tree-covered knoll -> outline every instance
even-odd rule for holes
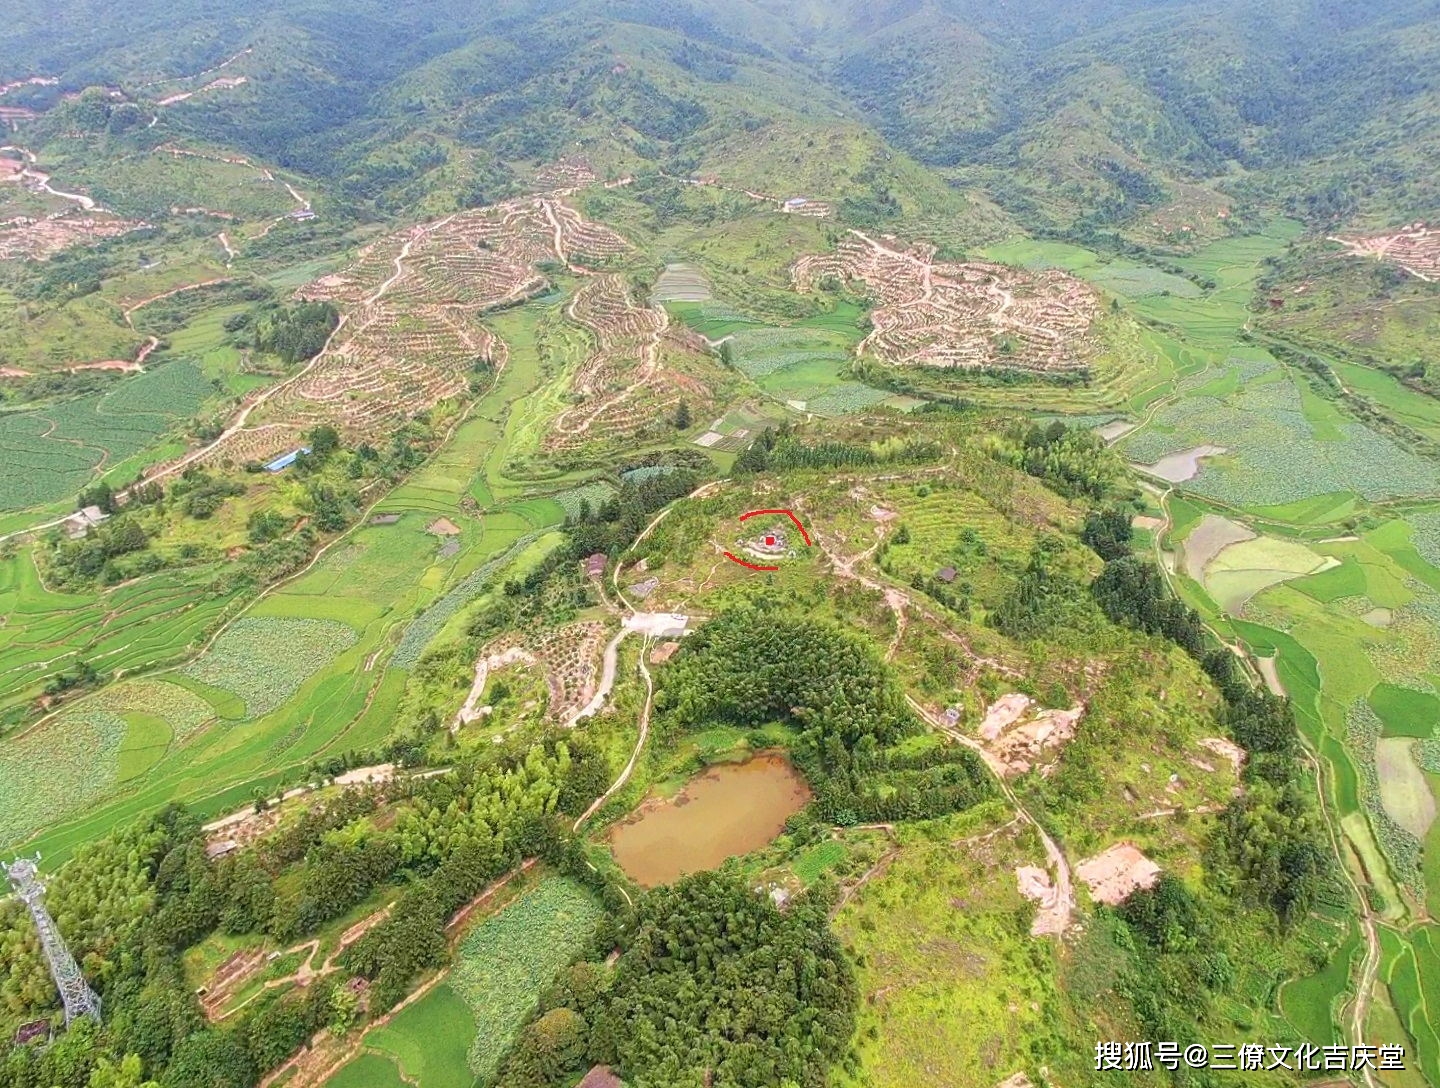
[[[702,872],[644,894],[612,974],[595,975],[579,966],[542,1000],[542,1015],[523,1033],[500,1081],[515,1088],[539,1088],[564,1082],[591,1062],[609,1064],[634,1088],[767,1088],[790,1085],[818,1088],[826,1083],[826,1070],[843,1056],[853,1033],[857,991],[850,966],[827,921],[828,897],[807,893],[781,909],[739,875]],[[543,1059],[554,1054],[562,1017],[565,1035],[584,1042],[569,1055],[568,1065]]]
[[[718,722],[751,727],[784,720],[800,730],[791,754],[816,791],[815,814],[825,821],[842,824],[933,817],[967,808],[987,796],[991,788],[985,769],[971,752],[962,748],[933,748],[917,754],[901,754],[892,745],[920,728],[892,674],[862,635],[832,620],[797,614],[781,606],[758,605],[733,608],[710,620],[691,636],[664,672],[656,698],[657,722],[665,730],[703,729]]]
[[[1242,776],[1245,788],[1225,809],[1210,842],[1208,865],[1219,886],[1242,901],[1266,905],[1287,925],[1309,912],[1333,876],[1334,857],[1324,837],[1323,819],[1315,803],[1311,772],[1304,759],[1294,712],[1289,701],[1254,687],[1228,646],[1217,645],[1196,612],[1171,594],[1156,566],[1144,559],[1115,553],[1128,536],[1116,520],[1095,517],[1087,524],[1090,538],[1113,554],[1091,587],[1095,600],[1114,622],[1172,641],[1196,660],[1214,682],[1222,697],[1215,724],[1248,753]]]

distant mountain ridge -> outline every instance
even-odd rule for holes
[[[59,76],[62,90],[110,83],[129,89],[199,71],[250,45],[247,87],[222,97],[198,97],[166,117],[180,131],[268,158],[388,207],[414,196],[401,174],[425,174],[437,158],[478,155],[479,197],[503,189],[511,165],[560,155],[579,141],[604,158],[703,168],[714,164],[714,147],[735,164],[736,133],[776,124],[803,151],[807,139],[842,131],[878,161],[899,152],[898,174],[877,184],[902,200],[933,200],[974,221],[977,240],[994,230],[996,215],[968,212],[961,191],[994,202],[1024,224],[1048,229],[1107,228],[1140,220],[1195,185],[1223,190],[1227,199],[1280,208],[1312,222],[1394,223],[1440,213],[1433,162],[1440,145],[1440,12],[1433,3],[1398,0],[1351,6],[1316,0],[1182,2],[1178,0],[1020,0],[999,4],[969,0],[697,0],[665,5],[634,0],[506,0],[481,7],[443,0],[400,8],[365,0],[336,9],[319,0],[263,0],[229,11],[208,0],[133,0],[120,10],[85,0],[62,13],[29,3],[0,29],[1,80],[39,73]],[[828,196],[871,183],[851,171]],[[929,166],[936,178],[916,184],[908,159]]]

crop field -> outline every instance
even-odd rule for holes
[[[657,303],[676,302],[690,302],[695,303],[708,301],[712,297],[709,284],[702,269],[686,262],[667,263],[656,282],[652,294],[652,300]]]
[[[460,610],[479,597],[496,576],[513,560],[542,538],[542,534],[537,532],[518,538],[502,553],[477,568],[428,608],[407,628],[391,660],[392,666],[399,669],[412,669],[430,642]]]
[[[138,454],[197,411],[213,391],[201,372],[190,363],[174,362],[137,376],[120,380],[110,391],[56,404],[49,407],[0,415],[0,510],[19,510],[59,500],[81,490],[98,472]]]
[[[260,717],[281,705],[309,679],[357,640],[356,632],[348,625],[332,620],[246,617],[229,626],[204,656],[184,668],[181,674],[239,696],[245,704],[247,718]]]
[[[395,1062],[388,1057],[368,1052],[361,1054],[343,1066],[325,1082],[327,1088],[406,1088],[407,1082],[402,1079]],[[428,1088],[428,1082],[422,1082],[422,1088]]]
[[[1235,542],[1223,548],[1205,567],[1203,585],[1223,611],[1238,614],[1249,599],[1267,587],[1287,580],[1320,573],[1340,563],[1332,557],[1322,557],[1299,542],[1273,537],[1260,537]]]
[[[423,998],[400,1012],[388,1024],[365,1035],[365,1051],[379,1053],[362,1055],[326,1083],[328,1088],[351,1083],[364,1088],[372,1088],[372,1081],[346,1080],[345,1070],[353,1070],[364,1061],[366,1070],[380,1054],[388,1056],[392,1075],[397,1066],[404,1083],[425,1088],[471,1088],[475,1080],[468,1067],[469,1050],[477,1032],[476,1022],[469,1006],[449,980],[441,983]],[[384,1079],[373,1082],[376,1086],[387,1083]]]
[[[550,876],[495,915],[484,920],[462,942],[448,981],[472,1012],[477,1030],[468,1050],[469,1070],[482,1081],[491,1078],[543,988],[579,953],[601,915],[601,908],[589,891],[567,878]]]
[[[703,303],[697,302],[671,301],[666,304],[666,309],[672,316],[708,339],[715,341],[751,329],[768,327],[765,322],[745,315],[725,304],[712,300]]]
[[[1095,347],[1089,333],[1100,309],[1095,293],[1081,281],[1053,269],[1034,273],[987,262],[936,262],[932,247],[894,248],[852,231],[831,255],[802,257],[793,268],[797,290],[809,291],[827,282],[860,284],[877,301],[871,316],[873,328],[859,348],[890,365],[972,369],[982,367],[1053,373],[1080,370]]]
[[[1440,1080],[1440,1018],[1436,1018],[1431,1010],[1440,1004],[1440,927],[1429,925],[1414,930],[1408,943],[1389,930],[1381,930],[1383,954],[1380,977],[1389,990],[1395,1008],[1413,1044],[1407,1048],[1408,1055],[1432,1083]]]
[[[1382,735],[1386,737],[1411,737],[1419,739],[1429,738],[1440,723],[1440,697],[1431,692],[1389,683],[1379,683],[1369,694],[1368,701],[1384,726]]]
[[[859,320],[862,312],[853,304],[841,303],[832,311],[783,326],[749,323],[728,334],[731,358],[734,367],[752,380],[765,394],[795,410],[823,416],[839,416],[862,411],[882,402],[899,405],[906,400],[847,377],[860,337]],[[738,446],[711,440],[705,445],[722,450],[744,448],[743,440]],[[728,435],[724,429],[714,428],[723,436]]]
[[[1193,281],[1151,266],[1122,258],[1106,258],[1082,247],[1067,243],[1022,238],[985,248],[984,254],[988,259],[1034,271],[1058,269],[1089,281],[1124,299],[1135,299],[1164,294],[1187,298],[1198,297],[1202,290]]]
[[[387,653],[408,636],[407,653],[417,654],[502,572],[495,559],[520,564],[545,553],[558,539],[536,531],[534,519],[558,523],[564,512],[559,502],[521,497],[522,488],[504,477],[513,426],[525,418],[541,374],[528,347],[478,402],[472,419],[405,485],[388,495],[380,508],[402,515],[394,525],[359,527],[303,576],[262,599],[245,619],[215,643],[220,659],[203,656],[182,672],[166,675],[215,707],[215,722],[167,749],[158,761],[118,791],[115,783],[56,807],[36,845],[56,860],[118,822],[181,798],[206,815],[217,815],[249,804],[255,787],[274,788],[286,772],[324,754],[382,744],[390,734],[405,689],[406,670],[388,668]],[[445,559],[425,529],[440,513],[464,525],[459,554]],[[462,497],[480,487],[518,502],[473,519],[458,510]],[[160,624],[142,634],[141,658],[160,655],[171,632]],[[92,621],[76,610],[92,602],[62,600],[45,605],[79,628]],[[267,638],[299,622],[305,661],[293,642]],[[288,691],[282,702],[237,730],[228,726],[256,710],[246,702],[268,707]],[[160,754],[153,742],[126,759],[135,768]],[[507,329],[524,330],[533,319],[518,311],[505,316]],[[113,592],[137,592],[168,573]],[[293,656],[297,663],[269,664],[274,654]],[[202,601],[193,610],[222,608],[225,602]],[[574,481],[560,479],[555,488],[574,487]],[[177,735],[187,727],[169,723]]]
[[[1186,484],[1191,490],[1236,505],[1250,507],[1276,506],[1338,493],[1355,493],[1372,500],[1431,494],[1440,490],[1432,464],[1318,397],[1264,352],[1228,363],[1223,377],[1192,378],[1176,400],[1156,413],[1152,425],[1121,440],[1119,446],[1130,459],[1148,463],[1180,450],[1216,444],[1226,447],[1226,455],[1208,459],[1197,477]]]
[[[129,669],[174,659],[205,634],[234,598],[233,593],[212,596],[205,588],[214,568],[188,568],[158,573],[97,594],[56,594],[43,589],[30,552],[24,549],[0,565],[0,712],[34,699],[45,679],[85,659],[100,670]]]
[[[119,714],[94,706],[82,706],[62,711],[51,723],[0,744],[0,795],[8,801],[0,810],[0,843],[16,844],[57,816],[103,795],[115,780],[119,767],[119,756],[126,737],[127,723]]]
[[[1317,1045],[1330,1045],[1336,1042],[1335,1018],[1337,1001],[1347,991],[1352,960],[1360,948],[1360,934],[1351,926],[1339,948],[1318,973],[1286,983],[1279,993],[1280,1007],[1285,1016],[1304,1037]]]

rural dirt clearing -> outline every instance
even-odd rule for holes
[[[1029,697],[1017,693],[1004,696],[989,707],[979,729],[984,746],[996,765],[1003,767],[1006,777],[1024,774],[1044,758],[1056,756],[1066,743],[1074,737],[1076,726],[1085,711],[1083,705],[1064,710],[1049,710],[1034,708]],[[1051,768],[1042,766],[1041,774],[1047,773]]]
[[[1076,875],[1089,887],[1092,898],[1108,905],[1119,905],[1135,891],[1152,887],[1158,879],[1161,869],[1132,844],[1122,842],[1112,846],[1100,854],[1081,861],[1075,867]]]

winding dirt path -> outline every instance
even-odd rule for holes
[[[1057,903],[1052,907],[1041,906],[1033,932],[1060,934],[1067,930],[1075,910],[1075,900],[1070,867],[1062,850],[1040,823],[1028,812],[1005,778],[1003,765],[978,742],[950,726],[907,693],[906,699],[910,706],[932,727],[979,754],[1017,815],[1035,829],[1043,844],[1049,864],[1056,877]]]
[[[586,811],[576,820],[571,832],[577,832],[586,821],[627,784],[642,753],[648,736],[654,691],[653,679],[644,658],[649,646],[648,637],[642,645],[639,662],[639,668],[646,685],[647,692],[640,717],[637,741],[629,760],[620,774],[608,789],[588,807]]]

